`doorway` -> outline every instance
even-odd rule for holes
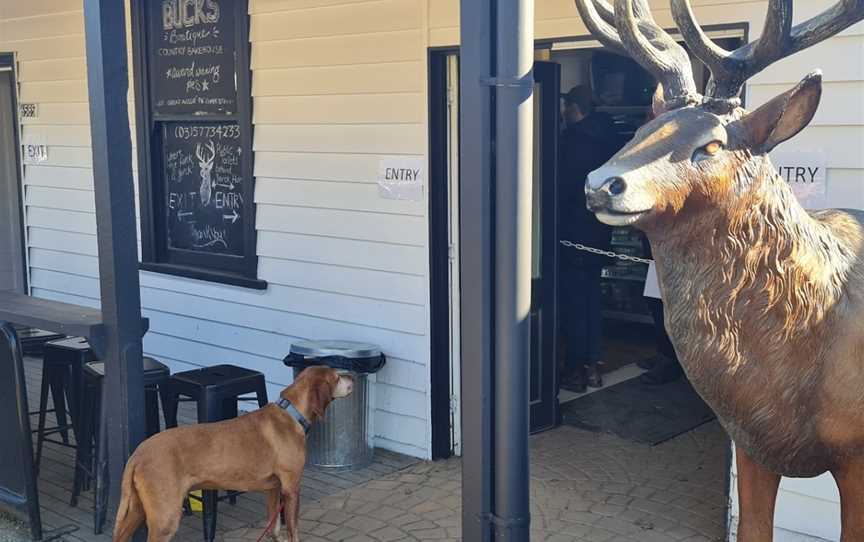
[[[461,368],[459,333],[460,329],[459,208],[459,59],[457,49],[432,50],[429,57],[430,179],[429,204],[430,226],[430,266],[432,438],[433,458],[438,459],[461,454],[460,372]],[[557,272],[556,194],[560,69],[556,63],[537,61],[534,67],[535,90],[534,111],[535,127],[533,205],[532,298],[530,318],[531,340],[530,358],[526,360],[531,374],[530,393],[530,421],[532,433],[552,428],[558,423],[556,348],[555,336]]]
[[[655,81],[634,62],[608,53],[595,41],[580,38],[538,44],[535,56],[535,94],[532,281],[530,373],[531,447],[532,483],[549,491],[546,497],[550,507],[581,509],[579,522],[619,521],[633,529],[637,540],[641,531],[668,528],[703,532],[719,539],[725,532],[729,475],[729,441],[710,411],[690,407],[700,400],[682,375],[660,385],[643,385],[644,366],[659,356],[660,335],[665,333],[654,302],[644,296],[649,265],[638,261],[598,257],[596,281],[562,271],[562,261],[571,249],[559,245],[561,238],[579,242],[587,224],[599,224],[592,215],[570,227],[580,205],[567,203],[566,189],[578,194],[587,174],[562,174],[569,132],[567,107],[572,88],[587,84],[592,109],[606,119],[618,145],[622,147],[648,118]],[[432,346],[433,450],[446,450],[446,455],[432,454],[435,459],[458,452],[458,429],[453,416],[459,409],[458,375],[460,370],[458,322],[458,245],[458,187],[459,110],[457,50],[430,53],[430,256],[432,287]],[[584,354],[585,331],[568,341],[562,339],[562,315],[569,306],[587,306],[589,294],[597,302],[593,305],[599,326],[599,386],[573,390],[568,373]],[[608,232],[608,247],[600,247],[628,257],[651,258],[649,245],[636,229],[618,228]],[[699,487],[682,500],[683,506],[701,510],[698,516],[673,506],[648,514],[642,506],[648,493],[685,492],[694,485]],[[735,48],[745,36],[743,27],[708,30],[711,37],[727,48]],[[607,161],[589,146],[571,148],[570,156],[590,156],[600,161],[591,170]],[[694,61],[696,82],[705,85],[708,74]],[[657,400],[676,406],[674,415],[654,407]],[[591,487],[584,497],[597,505],[573,497],[575,488]],[[619,432],[610,429],[609,422],[619,423]]]
[[[558,328],[561,422],[578,428],[611,433],[629,441],[653,446],[672,439],[714,419],[713,413],[688,383],[663,324],[663,312],[658,290],[652,292],[651,250],[646,237],[634,227],[606,227],[584,208],[584,179],[625,145],[639,127],[652,118],[651,104],[657,81],[632,59],[611,53],[589,39],[546,44],[544,56],[561,68],[562,125],[559,170],[559,217],[557,226],[561,238],[581,246],[561,247],[557,299],[561,308]],[[712,38],[724,47],[737,48],[743,37],[743,29],[712,30]],[[699,61],[694,61],[694,78],[704,91],[709,75]]]
[[[23,216],[23,204],[21,194],[21,183],[18,136],[18,127],[14,63],[12,54],[0,54],[0,290],[7,290],[25,294],[27,289]]]
[[[530,326],[530,362],[529,417],[531,434],[554,428],[558,422],[558,372],[556,367],[557,347],[556,337],[558,274],[558,219],[557,206],[559,123],[560,112],[559,97],[561,72],[560,65],[546,61],[534,61],[534,148],[532,196],[532,276]]]
[[[599,257],[597,281],[581,282],[570,276],[562,277],[561,259],[573,249],[562,249],[558,242],[573,235],[565,226],[579,206],[571,206],[563,212],[558,204],[566,195],[561,192],[562,144],[559,140],[566,132],[566,96],[575,86],[588,86],[598,115],[608,119],[619,149],[648,118],[655,81],[633,61],[610,53],[591,39],[578,38],[538,44],[535,59],[535,144],[532,302],[531,311],[530,402],[532,432],[539,432],[567,422],[560,406],[639,378],[661,354],[659,344],[664,341],[658,302],[644,296],[648,266],[644,263]],[[445,457],[460,451],[459,320],[459,142],[458,49],[430,50],[430,112],[430,240],[432,336],[432,433],[433,457]],[[585,303],[589,291],[597,304],[596,311],[601,330],[598,371],[602,387],[572,387],[571,370],[582,353],[572,353],[574,340],[566,341],[560,323],[570,305]],[[627,257],[650,258],[650,248],[640,232],[629,227],[608,232],[608,244],[601,247]],[[734,47],[745,38],[746,29],[740,26],[709,29],[710,36],[723,46]],[[698,62],[694,62],[695,79],[704,86],[708,75]],[[680,379],[680,370],[673,368],[664,378]],[[576,187],[585,179],[565,179]],[[584,332],[574,342],[585,342]]]

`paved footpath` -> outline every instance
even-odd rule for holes
[[[565,426],[532,438],[532,541],[555,542],[583,541],[598,542],[718,542],[724,539],[726,508],[725,485],[725,464],[728,445],[723,431],[713,422],[654,448],[630,443],[613,436],[592,433]],[[301,506],[302,542],[334,542],[461,541],[461,465],[457,459],[440,462],[424,462]],[[258,526],[225,532],[223,542],[255,542],[262,533],[263,521]]]

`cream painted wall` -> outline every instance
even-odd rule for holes
[[[376,182],[379,157],[389,155],[426,157],[426,0],[250,0],[259,275],[270,287],[262,292],[142,271],[142,305],[152,324],[145,340],[145,352],[170,364],[174,371],[221,363],[235,363],[265,372],[272,396],[293,378],[281,361],[294,340],[302,338],[336,338],[368,341],[382,345],[389,362],[376,378],[374,429],[378,446],[421,457],[430,456],[428,261],[426,203],[379,199]],[[25,166],[24,179],[30,282],[34,296],[98,306],[98,275],[81,0],[0,0],[0,50],[17,53],[20,101],[38,103],[39,117],[22,121],[22,137],[42,139],[50,149],[47,163]]]
[[[292,378],[279,361],[295,337],[342,337],[382,343],[392,361],[380,375],[375,420],[379,445],[423,457],[429,455],[428,225],[425,205],[378,200],[374,183],[378,157],[387,154],[426,156],[426,47],[458,44],[458,0],[250,0],[258,216],[260,273],[272,286],[263,293],[142,272],[143,303],[154,325],[145,342],[147,352],[170,362],[175,370],[230,361],[265,370],[274,389]],[[25,168],[30,277],[34,295],[91,304],[98,302],[81,0],[0,0],[0,51],[18,52],[21,101],[40,103],[40,118],[24,122],[22,135],[42,137],[49,145],[49,163]],[[828,155],[828,205],[864,208],[864,26],[857,25],[831,40],[768,69],[748,84],[749,105],[755,106],[792,85],[813,67],[825,71],[825,95],[814,123],[788,145],[793,148],[823,147]],[[823,479],[814,481],[784,481],[778,516],[778,526],[836,539],[839,509],[832,481]],[[752,39],[758,35],[765,15],[766,1],[694,0],[698,16],[704,24],[749,22]],[[587,34],[570,0],[536,0],[538,40]],[[796,2],[800,19],[830,5],[828,0]],[[657,19],[668,27],[672,22],[665,0],[652,0]]]

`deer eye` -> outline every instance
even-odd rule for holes
[[[697,161],[716,156],[724,147],[723,142],[715,140],[699,148],[694,152],[693,161]]]

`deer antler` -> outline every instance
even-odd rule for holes
[[[728,100],[737,98],[745,82],[751,77],[775,62],[818,43],[840,32],[864,18],[864,0],[842,0],[824,12],[798,25],[792,26],[793,10],[793,0],[769,0],[768,12],[762,34],[759,39],[733,51],[728,51],[714,43],[702,30],[695,18],[689,0],[671,0],[672,14],[686,43],[697,57],[707,65],[712,75],[706,94],[714,98]]]
[[[654,21],[646,0],[615,0],[614,9],[604,0],[576,0],[576,6],[584,22],[593,35],[607,47],[617,52],[627,54],[655,76],[662,83],[667,109],[697,103],[701,101],[692,75],[692,67],[686,51],[666,32]]]
[[[623,45],[614,25],[614,13],[611,7],[603,0],[575,0],[576,6],[584,23],[589,30],[604,46],[617,52],[626,55],[627,53]]]
[[[205,149],[209,152],[209,157],[205,157],[205,153],[202,151],[202,146],[199,142],[196,147],[196,155],[199,161],[203,163],[209,163],[214,159],[216,155],[215,146],[213,141],[208,141],[203,147]]]

